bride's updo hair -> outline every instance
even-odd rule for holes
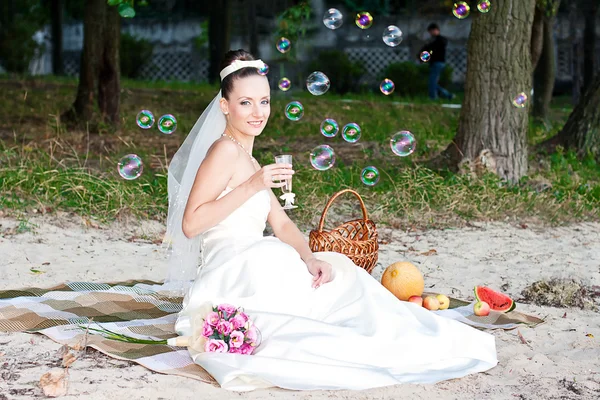
[[[230,74],[221,81],[221,88],[222,96],[229,101],[229,96],[233,89],[233,85],[235,80],[254,75],[259,75],[257,68],[251,67],[245,67]],[[220,72],[235,61],[239,60],[242,61],[251,61],[255,60],[254,56],[248,52],[242,49],[234,50],[228,51],[225,55],[220,67]]]

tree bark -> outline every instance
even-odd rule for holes
[[[209,72],[209,82],[212,83],[219,81],[220,65],[221,61],[225,53],[229,50],[230,46],[231,9],[231,0],[223,0],[219,1],[213,1],[209,2],[210,11],[209,22],[209,55],[210,59]]]
[[[52,43],[52,67],[54,75],[64,75],[63,54],[63,36],[62,31],[64,7],[64,0],[51,0],[51,21]]]
[[[558,144],[565,148],[575,150],[580,157],[590,154],[600,155],[600,72],[595,75],[594,80],[584,93],[579,104],[574,109],[562,130],[555,136],[540,144],[538,147],[552,152]]]
[[[249,36],[249,40],[250,46],[249,50],[252,55],[256,58],[260,58],[259,52],[259,48],[258,27],[256,17],[256,0],[247,0],[248,6],[248,16]]]
[[[468,52],[464,102],[462,106],[457,134],[454,140],[445,151],[443,157],[450,161],[450,167],[456,167],[463,159],[474,160],[485,150],[491,151],[495,159],[495,173],[500,177],[510,182],[516,182],[527,173],[527,148],[526,135],[528,127],[528,114],[526,109],[515,108],[511,101],[521,92],[529,93],[531,86],[531,37],[535,6],[535,0],[495,0],[494,5],[494,12],[481,16],[475,13],[468,42]]]
[[[553,32],[555,18],[551,17],[544,17],[543,28],[543,45],[540,59],[534,72],[534,82],[533,86],[534,90],[532,114],[535,119],[546,121],[548,118],[551,100],[555,83],[556,72],[555,61],[555,46]]]
[[[107,6],[105,0],[88,0],[85,10],[84,19],[84,43],[81,57],[78,88],[76,98],[71,112],[66,115],[69,119],[90,121],[92,117],[96,96],[96,92],[98,73],[102,56],[102,43],[103,27],[106,17]]]
[[[582,61],[580,55],[581,46],[577,34],[577,26],[579,11],[577,1],[571,0],[569,8],[569,25],[570,29],[571,51],[572,82],[572,104],[576,106],[579,102],[582,86],[582,75],[581,71]]]
[[[121,28],[120,16],[116,7],[108,7],[106,14],[106,20],[103,35],[103,53],[102,60],[99,71],[98,90],[98,103],[100,112],[104,120],[115,125],[119,125],[120,87],[120,62],[119,58],[120,36],[120,26]]]
[[[536,7],[534,17],[532,28],[531,43],[531,56],[532,68],[535,69],[536,68],[542,52],[544,41],[544,18],[543,11],[540,7]]]
[[[119,125],[120,83],[119,51],[120,39],[120,17],[116,7],[107,5],[106,0],[87,0],[84,18],[84,44],[81,58],[78,89],[74,105],[62,115],[66,120],[77,121],[89,121],[93,119],[95,105],[97,100],[100,113],[104,120],[115,125]]]
[[[599,8],[597,0],[583,0],[585,1],[583,9],[585,18],[585,24],[583,42],[584,56],[583,63],[584,67],[583,82],[584,87],[589,87],[593,82],[595,71],[597,71],[598,67],[596,59],[596,44],[595,23]]]

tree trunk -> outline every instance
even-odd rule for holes
[[[494,171],[502,178],[514,183],[527,173],[527,146],[526,135],[528,127],[528,110],[514,107],[511,101],[521,92],[529,94],[531,86],[531,38],[535,4],[535,0],[495,0],[494,5],[494,12],[480,16],[475,12],[468,42],[468,58],[465,88],[465,98],[462,106],[457,134],[453,142],[446,150],[444,156],[450,159],[451,165],[457,166],[462,159],[473,161],[485,150],[491,151],[495,159]]]
[[[106,17],[107,6],[105,0],[88,0],[86,5],[84,17],[84,42],[80,65],[79,81],[77,93],[75,101],[71,110],[66,113],[65,118],[73,120],[83,120],[88,121],[92,118],[95,100],[98,74],[102,57],[102,42],[103,28]]]
[[[591,153],[598,155],[600,151],[600,71],[595,76],[594,80],[584,93],[580,102],[574,109],[563,128],[558,134],[538,146],[551,152],[558,145],[575,150],[580,157],[584,156]]]
[[[535,69],[536,68],[541,55],[544,43],[544,16],[543,11],[540,7],[536,7],[534,17],[532,28],[531,43],[531,56],[532,68]]]
[[[543,24],[543,45],[540,59],[534,72],[534,82],[533,86],[534,90],[532,114],[534,118],[544,121],[548,119],[549,112],[555,81],[556,72],[555,61],[555,46],[553,32],[555,19],[552,17],[545,17]]]
[[[121,25],[119,13],[116,7],[108,7],[106,14],[106,20],[103,35],[103,53],[102,60],[99,71],[98,90],[98,103],[100,112],[104,120],[115,125],[119,125],[120,85],[120,68],[119,64],[120,30]]]
[[[581,68],[582,64],[581,55],[581,47],[577,33],[577,26],[579,11],[577,1],[571,0],[569,10],[569,24],[570,30],[571,52],[572,82],[572,104],[576,106],[579,102],[582,85],[582,79]]]
[[[584,67],[583,82],[584,87],[589,87],[592,83],[595,73],[598,69],[596,58],[596,44],[595,23],[599,7],[597,1],[599,0],[585,0],[585,5],[583,8],[585,19],[585,23],[583,43],[583,48],[584,58],[583,63]]]
[[[84,18],[84,44],[81,58],[79,80],[77,94],[74,104],[67,112],[63,114],[63,118],[74,121],[90,121],[93,117],[95,103],[97,99],[100,114],[104,120],[115,125],[119,125],[120,87],[120,73],[119,58],[120,36],[120,17],[116,7],[107,5],[106,0],[87,0]]]
[[[256,17],[256,0],[247,0],[248,6],[248,14],[249,36],[249,40],[250,46],[249,50],[251,54],[255,56],[256,58],[260,58],[259,52],[259,48],[258,27]]]
[[[209,25],[209,55],[210,59],[209,72],[209,82],[212,83],[219,81],[220,65],[222,59],[224,55],[230,48],[231,3],[231,0],[213,1],[208,3],[210,8]]]
[[[51,0],[51,21],[52,43],[52,69],[54,75],[64,75],[63,54],[63,36],[62,31],[64,7],[64,0]]]

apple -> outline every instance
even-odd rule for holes
[[[482,301],[478,301],[480,302],[475,303],[473,308],[474,310],[474,314],[477,316],[488,316],[490,313],[490,307],[488,303]]]
[[[446,296],[442,294],[438,294],[436,297],[439,302],[439,310],[443,310],[448,309],[450,302],[449,298]]]
[[[440,302],[439,301],[436,297],[432,296],[427,296],[423,301],[423,307],[424,307],[429,310],[434,311],[438,310],[440,306]]]
[[[408,302],[414,303],[421,307],[422,305],[423,307],[423,298],[420,296],[411,296],[408,300]]]

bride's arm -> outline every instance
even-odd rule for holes
[[[191,238],[213,227],[223,220],[255,194],[257,190],[247,181],[241,184],[226,195],[217,200],[218,196],[225,190],[235,171],[236,163],[240,154],[236,144],[230,141],[217,141],[209,151],[198,170],[185,210],[182,225],[182,229],[187,238]]]
[[[309,272],[313,275],[312,287],[317,288],[326,283],[330,282],[333,278],[332,268],[330,264],[315,257],[303,235],[296,225],[287,215],[284,211],[274,193],[270,190],[271,204],[271,210],[268,217],[268,221],[272,228],[275,236],[295,249],[306,264]]]
[[[276,237],[293,247],[299,254],[304,262],[306,263],[315,258],[306,241],[302,233],[293,221],[290,219],[281,206],[277,198],[272,191],[270,191],[271,203],[271,210],[268,216],[268,222],[271,226]]]

